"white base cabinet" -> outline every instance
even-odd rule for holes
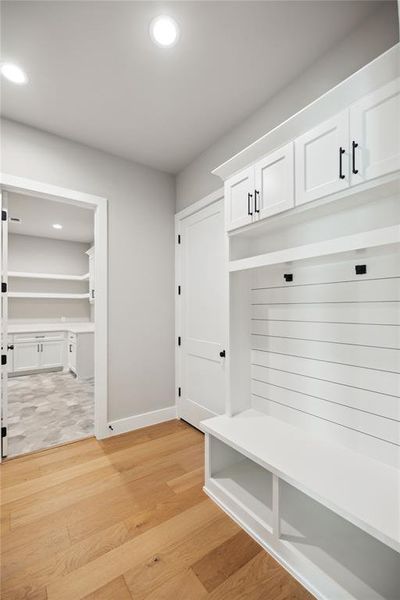
[[[67,363],[68,369],[74,373],[78,378],[83,379],[93,378],[94,374],[94,333],[90,332],[80,333],[74,333],[68,332],[67,349]]]
[[[63,332],[46,332],[48,333],[26,334],[15,334],[13,337],[11,365],[12,365],[10,375],[14,375],[28,372],[52,369],[62,369],[64,365],[65,347],[65,336]]]

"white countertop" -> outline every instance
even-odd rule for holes
[[[8,334],[21,333],[31,333],[53,331],[66,331],[74,333],[81,333],[94,332],[95,327],[93,322],[67,322],[47,323],[8,323]]]

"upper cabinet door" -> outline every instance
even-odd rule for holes
[[[351,181],[352,185],[390,173],[400,169],[400,77],[375,91],[353,105],[350,110],[351,154]]]
[[[349,134],[349,112],[346,110],[296,139],[295,144],[296,192],[296,206],[314,200],[349,187],[349,150],[348,146]]]
[[[255,215],[262,219],[290,208],[294,207],[294,153],[293,142],[270,154],[255,165],[255,178],[254,205]]]
[[[248,224],[252,222],[254,213],[254,168],[253,166],[237,174],[232,177],[225,182],[225,210],[226,230],[229,231]]]

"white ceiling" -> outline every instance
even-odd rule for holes
[[[151,166],[174,173],[179,171],[216,140],[255,110],[345,36],[384,2],[371,0],[248,1],[149,2],[113,1],[16,1],[1,1],[2,23],[2,60],[15,62],[24,68],[30,80],[28,86],[17,86],[5,81],[2,86],[2,108],[5,116]],[[152,43],[148,31],[150,21],[158,14],[169,14],[177,20],[181,29],[181,41],[173,48],[163,50]]]
[[[8,208],[9,218],[18,217],[23,221],[18,224],[9,221],[9,233],[27,235],[79,242],[92,243],[94,236],[94,211],[64,203],[13,193],[8,193]],[[53,223],[63,225],[63,229],[57,230],[52,227]]]

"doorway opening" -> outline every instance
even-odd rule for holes
[[[2,252],[1,271],[2,347],[1,386],[2,458],[13,457],[95,435],[100,439],[109,435],[107,424],[107,230],[105,199],[24,180],[25,186],[15,185],[15,178],[2,176]]]

